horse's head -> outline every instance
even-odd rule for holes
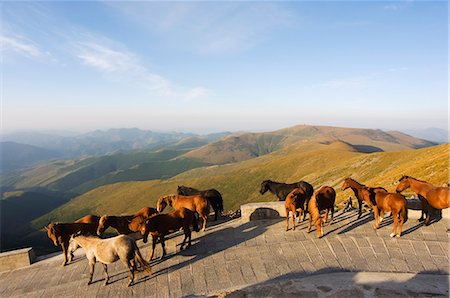
[[[350,183],[351,179],[350,178],[346,178],[343,183],[341,187],[341,190],[345,190],[349,188],[350,187]]]
[[[269,183],[272,181],[268,180],[266,180],[261,183],[260,194],[262,195],[269,190]]]
[[[159,213],[163,211],[168,204],[170,204],[171,200],[170,201],[170,196],[162,196],[158,199],[157,204],[157,210]]]
[[[139,231],[142,236],[144,244],[145,242],[146,244],[148,240],[148,236],[150,232],[150,227],[153,223],[154,219],[154,217],[144,220],[146,221],[141,224],[139,230]]]
[[[109,227],[109,217],[106,215],[104,215],[100,218],[97,230],[97,235],[100,236],[102,235],[105,230]]]
[[[44,227],[45,228],[47,232],[47,236],[51,239],[55,246],[58,246],[61,242],[61,238],[59,229],[58,224],[50,223],[49,225]]]
[[[180,195],[184,195],[184,193],[185,187],[181,185],[182,186],[178,186],[177,189],[177,193]]]
[[[396,192],[399,193],[400,193],[406,189],[410,187],[410,177],[408,176],[404,176],[399,179],[399,184],[397,185]]]

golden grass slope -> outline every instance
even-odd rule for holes
[[[156,180],[140,182],[126,182],[108,185],[97,188],[74,199],[62,206],[34,221],[34,226],[39,227],[51,221],[72,221],[86,214],[130,214],[145,206],[154,206],[159,196],[176,192],[177,186],[182,184],[202,189],[216,188],[223,194],[225,209],[235,209],[244,203],[260,201],[273,201],[277,198],[268,192],[263,196],[259,195],[260,183],[266,179],[287,182],[302,180],[310,182],[316,189],[322,185],[328,185],[336,188],[339,202],[351,195],[351,190],[341,191],[340,187],[344,178],[352,177],[364,184],[372,186],[383,186],[394,192],[397,180],[405,174],[425,180],[437,185],[447,184],[449,180],[449,144],[414,150],[365,154],[353,151],[353,147],[344,142],[335,142],[327,145],[306,141],[288,146],[284,149],[256,158],[232,164],[213,166],[191,170],[167,180]]]

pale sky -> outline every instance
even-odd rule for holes
[[[167,131],[207,132],[245,130],[271,130],[298,124],[309,124],[392,129],[448,128],[448,9],[446,1],[332,2],[74,2],[1,2],[2,131],[60,129],[78,131],[126,127]]]

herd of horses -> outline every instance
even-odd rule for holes
[[[220,192],[214,189],[202,191],[179,185],[176,195],[163,196],[158,199],[156,208],[146,207],[131,215],[121,216],[104,215],[100,217],[95,215],[87,215],[72,223],[51,223],[45,227],[48,236],[56,246],[62,246],[64,258],[63,267],[73,260],[73,252],[80,246],[84,249],[90,268],[89,286],[92,282],[95,264],[98,260],[103,264],[106,285],[110,281],[106,265],[121,260],[130,272],[128,286],[133,285],[135,273],[139,267],[151,275],[150,262],[153,258],[156,244],[160,243],[163,251],[161,259],[166,255],[165,240],[166,235],[183,229],[184,237],[180,249],[191,246],[191,226],[196,233],[199,229],[197,218],[202,220],[202,230],[205,231],[210,207],[215,211],[215,221],[223,210],[223,200]],[[418,195],[422,205],[422,214],[419,220],[429,224],[431,209],[444,209],[450,207],[450,187],[441,187],[405,175],[400,179],[395,193],[388,192],[384,187],[368,187],[351,178],[345,178],[341,190],[351,188],[358,202],[359,208],[358,220],[361,216],[363,202],[372,208],[375,220],[373,227],[377,229],[385,213],[391,212],[394,223],[391,237],[400,237],[404,223],[407,219],[407,199],[400,193],[409,188]],[[304,181],[288,184],[266,180],[261,183],[260,194],[270,192],[278,197],[280,201],[285,201],[286,215],[286,232],[289,228],[289,220],[292,219],[293,230],[295,230],[295,219],[300,222],[300,215],[305,220],[309,212],[308,234],[313,222],[319,238],[323,236],[323,225],[328,222],[328,215],[331,211],[330,225],[334,217],[336,190],[329,186],[322,186],[315,192],[311,184]],[[142,238],[145,244],[150,234],[152,238],[152,248],[149,252],[148,261],[143,258],[135,241]],[[114,228],[120,236],[104,239],[100,238],[108,227]],[[161,212],[169,205],[175,210],[165,214]]]

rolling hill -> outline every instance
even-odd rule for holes
[[[299,125],[293,127],[265,133],[243,133],[239,135],[232,135],[189,152],[179,157],[178,159],[187,158],[194,159],[216,164],[224,164],[246,160],[268,154],[296,143],[300,143],[306,141],[313,141],[321,143],[328,143],[338,141],[342,141],[351,145],[359,151],[368,153],[372,152],[395,151],[410,149],[416,149],[436,145],[431,142],[413,137],[397,131],[386,132],[379,130],[367,129],[344,128],[325,126],[319,126]]]

